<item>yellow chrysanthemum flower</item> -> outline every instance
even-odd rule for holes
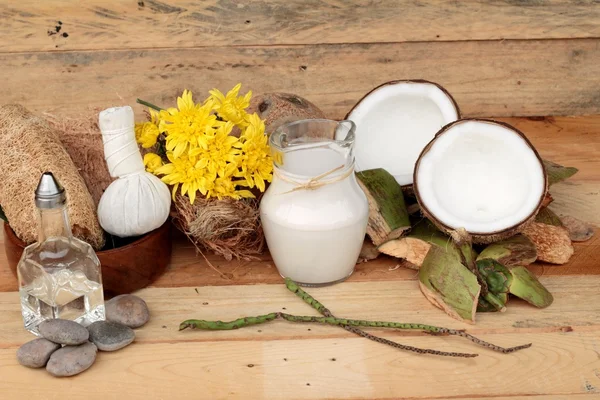
[[[151,121],[140,123],[135,123],[135,131],[136,141],[144,148],[148,148],[152,147],[156,144],[160,131],[158,126],[159,122],[159,118],[158,113],[154,110],[150,109]]]
[[[166,134],[166,149],[173,152],[174,158],[178,158],[186,152],[200,147],[206,149],[211,136],[213,136],[216,128],[223,124],[216,117],[212,112],[212,101],[207,101],[204,105],[194,104],[191,91],[185,90],[180,98],[178,97],[177,102],[178,108],[171,108],[160,111],[160,130]]]
[[[233,180],[235,174],[237,169],[235,164],[228,164],[224,172],[224,175],[218,177],[208,185],[208,191],[206,197],[207,198],[215,197],[220,200],[226,197],[230,197],[236,200],[242,198],[250,198],[255,196],[250,191],[246,190],[237,190],[236,186],[237,182]]]
[[[162,158],[158,155],[154,153],[148,153],[144,155],[143,161],[146,168],[146,171],[153,173],[159,168],[163,165],[163,163]]]
[[[151,121],[136,125],[136,139],[146,148],[156,145],[158,139],[166,149],[168,162],[164,163],[159,154],[149,153],[144,156],[144,163],[146,170],[157,175],[172,188],[173,198],[178,193],[189,198],[192,205],[198,195],[221,199],[229,197],[235,199],[255,197],[249,189],[256,187],[262,191],[266,188],[265,182],[270,182],[272,177],[272,161],[265,131],[264,123],[257,114],[250,115],[244,110],[248,107],[252,95],[250,91],[243,96],[238,96],[242,84],[238,84],[225,95],[216,89],[210,91],[210,95],[203,104],[195,104],[191,92],[186,89],[177,100],[177,108],[169,108],[158,113],[151,109]],[[240,138],[230,135],[236,125],[241,132]]]
[[[209,90],[210,96],[208,100],[213,103],[213,108],[223,120],[232,122],[241,129],[248,125],[248,115],[245,110],[249,106],[252,95],[252,91],[248,91],[243,97],[238,97],[239,91],[241,88],[241,83],[239,83],[225,95],[217,89]]]
[[[252,188],[256,186],[264,193],[265,187],[265,181],[271,182],[273,167],[267,137],[264,133],[265,129],[264,123],[256,113],[248,117],[249,125],[240,137],[242,153],[239,158],[239,164],[240,170],[236,175],[236,177],[244,178],[248,187]]]
[[[226,173],[225,169],[230,164],[237,165],[237,158],[240,152],[239,148],[241,145],[238,138],[230,135],[234,125],[232,122],[227,122],[217,129],[214,136],[210,138],[206,148],[197,148],[189,151],[189,155],[197,158],[200,160],[206,160],[207,168],[211,174],[223,177]]]
[[[196,157],[185,154],[175,157],[174,152],[167,152],[167,157],[170,162],[155,170],[155,174],[160,175],[165,175],[160,179],[167,184],[173,186],[172,193],[174,198],[181,184],[181,195],[187,195],[193,205],[198,191],[203,195],[207,194],[209,186],[217,179],[216,175],[211,174],[207,168],[207,160],[201,160]]]

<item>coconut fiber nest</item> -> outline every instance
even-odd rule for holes
[[[192,205],[187,197],[177,195],[173,204],[172,220],[176,227],[184,233],[199,251],[207,250],[222,256],[228,260],[235,258],[249,260],[255,258],[264,251],[264,237],[260,223],[258,205],[258,200],[252,199],[235,200],[231,199],[213,199],[197,198]]]

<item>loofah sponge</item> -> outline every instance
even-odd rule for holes
[[[97,220],[94,202],[81,175],[59,139],[59,133],[50,126],[47,121],[34,115],[20,105],[11,104],[0,107],[0,167],[4,176],[0,180],[0,203],[10,223],[11,227],[19,238],[28,244],[36,241],[38,227],[34,197],[34,192],[42,172],[49,171],[53,173],[66,190],[70,223],[75,236],[89,243],[96,249],[100,249],[104,243],[104,234]]]
[[[99,109],[97,110],[91,110],[87,113],[77,117],[57,116],[50,114],[45,114],[44,116],[53,128],[58,131],[60,140],[76,166],[86,185],[97,207],[103,193],[114,180],[110,175],[104,158],[103,143],[101,133],[97,123]]]

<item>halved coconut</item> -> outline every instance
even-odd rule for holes
[[[420,80],[412,81],[391,81],[375,88],[361,99],[345,117],[356,124],[355,158],[357,171],[383,168],[393,175],[401,186],[413,184],[413,173],[416,160],[423,148],[443,126],[458,119],[460,115],[457,104],[447,91],[436,83]]]
[[[446,125],[425,148],[419,157],[414,171],[414,190],[423,213],[442,230],[450,232],[460,228],[466,229],[477,243],[489,243],[504,239],[518,233],[526,223],[532,221],[542,205],[548,185],[548,179],[540,156],[524,134],[508,124],[489,120],[475,119],[463,119]]]

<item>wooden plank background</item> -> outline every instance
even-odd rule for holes
[[[98,107],[133,104],[137,96],[167,107],[184,88],[192,89],[200,99],[214,86],[225,91],[238,82],[257,93],[282,90],[307,97],[333,118],[340,118],[370,89],[388,80],[421,78],[439,82],[454,95],[464,115],[500,118],[523,130],[545,158],[580,168],[579,175],[552,188],[554,210],[600,225],[600,2],[596,0],[499,0],[481,1],[397,0],[283,0],[261,1],[207,0],[89,0],[81,3],[67,0],[0,0],[0,68],[3,72],[2,103],[18,102],[37,112],[77,115]],[[480,314],[476,325],[467,327],[430,305],[418,290],[415,271],[397,267],[399,261],[386,257],[359,266],[347,284],[310,291],[340,316],[422,322],[469,329],[471,333],[504,346],[533,342],[532,349],[505,356],[481,349],[478,359],[445,359],[398,352],[332,327],[290,325],[282,322],[231,332],[177,332],[180,320],[193,317],[226,319],[284,309],[297,314],[313,314],[313,310],[285,290],[267,254],[261,261],[243,262],[210,257],[212,269],[181,236],[175,241],[172,266],[153,286],[138,293],[148,301],[153,317],[148,325],[138,331],[135,344],[117,353],[101,353],[92,370],[72,379],[54,379],[43,371],[20,368],[14,356],[17,347],[31,337],[21,327],[15,279],[9,271],[4,252],[0,252],[0,398],[49,398],[68,397],[145,399],[150,398],[340,398],[499,399],[586,399],[598,397],[600,370],[597,329],[600,324],[600,239],[596,235],[591,241],[577,244],[574,258],[565,266],[537,264],[531,268],[556,297],[553,306],[540,311],[514,299],[505,314]],[[474,351],[473,345],[458,338],[374,330],[379,334],[410,345],[453,351]]]
[[[37,51],[177,47],[202,47],[258,45],[299,45],[345,43],[376,43],[476,40],[593,38],[600,37],[600,7],[597,1],[530,0],[526,1],[483,1],[395,0],[373,1],[369,0],[239,1],[224,0],[186,1],[89,0],[82,4],[66,0],[28,0],[16,2],[4,0],[0,15],[7,21],[0,28],[0,35],[7,37],[0,46],[1,51]],[[63,26],[58,35],[48,35],[48,30],[54,30],[60,20]],[[66,31],[68,38],[60,36]]]
[[[185,87],[194,90],[200,98],[213,86],[225,91],[239,81],[256,92],[279,91],[295,92],[318,104],[331,118],[341,118],[362,95],[378,84],[394,79],[424,78],[440,83],[454,95],[465,115],[486,117],[598,114],[600,107],[600,2],[591,0],[563,1],[438,1],[434,0],[386,1],[354,0],[235,1],[229,0],[186,1],[124,0],[73,2],[65,0],[25,1],[0,0],[0,67],[4,73],[3,102],[20,102],[36,111],[73,114],[85,111],[89,105],[103,107],[134,103],[136,96],[168,106]]]

